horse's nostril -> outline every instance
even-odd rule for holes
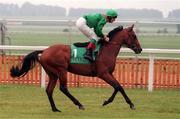
[[[140,48],[139,48],[135,50],[136,55],[137,54],[141,53],[142,49]]]

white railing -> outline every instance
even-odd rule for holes
[[[150,54],[149,55],[149,57],[147,57],[149,60],[149,66],[148,83],[148,91],[153,91],[153,83],[154,73],[153,75],[154,71],[154,59],[156,59],[155,54],[176,54],[180,55],[180,49],[143,49],[142,53]],[[27,51],[42,50],[47,48],[49,46],[12,46],[0,45],[0,51],[3,50],[19,50],[17,51],[22,50]],[[44,70],[42,70],[41,77],[41,87],[45,87],[45,74]],[[128,53],[132,52],[133,51],[127,48],[122,48],[121,52]],[[175,58],[179,60],[180,60],[180,58]],[[137,56],[136,56],[136,57],[140,58]],[[170,57],[169,59],[171,59]]]
[[[0,50],[24,50],[28,51],[29,50],[33,51],[34,50],[42,50],[47,48],[50,46],[14,46],[4,45],[0,45]],[[142,53],[155,54],[159,53],[162,54],[170,53],[171,54],[180,54],[180,49],[143,49]],[[120,52],[128,52],[126,53],[130,52],[129,53],[133,51],[127,48],[122,48]]]
[[[72,22],[76,22],[76,19],[67,19],[55,20],[51,20],[37,19],[33,20],[35,19],[0,19],[0,21],[4,21],[12,23],[10,22],[14,23],[15,22],[67,22],[71,21]],[[135,23],[134,24],[138,23],[143,24],[166,24],[175,25],[180,24],[180,22],[176,21],[170,22],[172,21],[168,22],[170,21],[146,21],[148,20],[143,21],[129,20],[116,20],[115,23],[129,23],[127,24],[131,23]]]

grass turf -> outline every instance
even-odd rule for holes
[[[10,34],[8,35],[12,38],[11,43],[13,45],[38,45],[42,46],[51,45],[59,43],[64,44],[71,44],[75,42],[86,42],[88,41],[86,37],[82,35],[78,34],[71,34],[67,33],[59,34],[29,34],[23,33],[25,34]],[[138,38],[141,44],[142,48],[151,48],[168,49],[180,49],[180,45],[179,47],[180,41],[180,37],[178,36],[138,36]]]
[[[173,90],[156,90],[152,93],[148,93],[146,89],[128,89],[127,92],[128,95],[132,100],[136,106],[136,110],[131,110],[122,97],[119,93],[117,95],[113,103],[103,107],[101,105],[105,99],[107,99],[111,94],[113,90],[110,88],[70,88],[70,92],[76,97],[80,100],[80,102],[84,105],[86,109],[84,111],[80,110],[66,97],[59,91],[57,86],[54,92],[54,98],[58,108],[63,112],[59,113],[55,113],[51,111],[49,103],[46,95],[45,90],[35,86],[10,85],[0,85],[0,119],[54,119],[58,118],[63,119],[120,119],[180,119],[180,96],[179,89]]]

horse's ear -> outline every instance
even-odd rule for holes
[[[132,26],[128,28],[128,31],[132,31],[134,27],[134,23]]]
[[[133,30],[134,27],[134,24],[131,26]]]

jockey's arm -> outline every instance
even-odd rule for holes
[[[104,38],[104,33],[103,35],[102,30],[105,24],[106,24],[106,20],[105,19],[101,19],[98,23],[95,29],[94,30],[97,36],[101,38]]]

